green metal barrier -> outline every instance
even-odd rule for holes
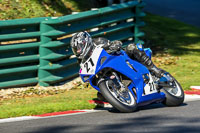
[[[33,19],[24,19],[12,20],[0,21],[0,88],[6,88],[15,86],[33,85],[38,83],[38,76],[37,76],[39,65],[39,54],[38,50],[41,43],[40,40],[40,23],[45,20],[50,18],[35,18]]]
[[[15,86],[32,85],[39,83],[42,86],[47,86],[56,84],[74,77],[78,76],[78,72],[79,66],[76,59],[72,57],[73,54],[69,45],[72,34],[79,31],[86,30],[94,37],[105,37],[111,40],[122,40],[124,45],[126,45],[132,42],[143,42],[138,38],[145,34],[139,30],[139,27],[144,25],[144,22],[139,19],[145,15],[141,10],[145,3],[140,3],[135,1],[125,3],[116,5],[95,10],[88,11],[56,18],[42,18],[28,19],[14,20],[0,21],[0,43],[1,41],[0,50],[0,88],[6,88]],[[8,42],[6,41],[14,41],[13,44],[2,44]]]

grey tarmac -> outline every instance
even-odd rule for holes
[[[49,117],[42,119],[29,120],[14,122],[0,123],[0,129],[1,133],[64,133],[85,132],[89,133],[98,132],[102,132],[106,133],[112,132],[117,133],[128,132],[126,133],[133,132],[142,133],[146,132],[163,133],[174,133],[180,132],[185,133],[192,132],[196,132],[196,133],[200,131],[200,112],[199,114],[200,106],[200,100],[196,101],[188,101],[178,107],[167,107],[160,104],[154,104],[147,106],[141,107],[138,111],[131,113],[120,113],[117,111],[112,109],[99,111],[98,112],[88,113],[73,115],[61,116],[53,117]]]

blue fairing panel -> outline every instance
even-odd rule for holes
[[[101,70],[105,68],[111,68],[117,71],[131,79],[136,87],[137,91],[138,94],[142,96],[144,84],[143,83],[143,79],[142,75],[148,73],[149,73],[148,69],[144,66],[136,61],[133,60],[129,58],[127,54],[123,51],[121,51],[121,55],[110,55],[104,51],[103,51],[101,55],[101,57],[107,57],[107,58],[103,64],[101,65],[99,60],[98,64],[99,62],[98,66],[100,66],[100,68],[98,68],[96,73]],[[135,70],[134,70],[127,65],[127,60],[130,63]],[[140,97],[138,97],[138,100],[140,100]]]
[[[164,94],[160,93],[155,93],[147,95],[144,95],[144,91],[143,89],[146,84],[144,82],[142,75],[147,74],[149,74],[149,70],[143,65],[138,62],[133,60],[129,58],[127,54],[122,50],[120,55],[112,55],[108,54],[104,49],[101,54],[97,63],[97,67],[95,73],[96,74],[103,69],[107,68],[111,68],[120,73],[126,76],[133,81],[131,88],[130,86],[128,87],[132,93],[133,95],[132,87],[136,88],[137,94],[137,103],[139,103],[151,100],[151,99],[155,99],[164,98]],[[86,75],[81,74],[81,78],[85,81],[89,81],[92,87],[99,91],[101,90],[98,87],[98,86],[93,85],[92,81],[95,80],[95,75]],[[106,57],[106,59],[101,65],[101,59],[102,57]],[[88,79],[86,80],[83,78],[86,76],[88,76]],[[132,68],[128,65],[127,64],[128,61],[130,65],[131,63]]]

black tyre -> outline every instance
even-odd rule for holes
[[[137,105],[136,101],[134,97],[130,91],[127,87],[122,91],[124,92],[120,92],[120,91],[119,87],[117,90],[117,85],[116,87],[115,82],[110,79],[109,80],[105,80],[100,83],[99,86],[99,87],[101,91],[101,93],[104,97],[110,104],[121,112],[126,112],[126,113],[135,111],[137,107]]]
[[[177,106],[182,104],[184,100],[184,92],[180,84],[179,83],[171,74],[167,73],[166,72],[166,76],[170,77],[172,79],[172,83],[171,81],[170,83],[172,87],[163,87],[160,91],[164,93],[165,93],[166,97],[167,98],[163,101],[163,105],[164,104],[168,106]]]
[[[101,101],[106,101],[106,100],[103,95],[99,92],[97,92],[97,99]]]

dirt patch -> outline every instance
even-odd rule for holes
[[[69,91],[70,89],[83,88],[85,87],[85,85],[82,81],[80,77],[79,77],[69,82],[64,83],[61,85],[57,86],[53,86],[45,87],[37,85],[38,86],[32,86],[16,88],[5,89],[1,89],[0,92],[0,101],[2,101],[8,99],[21,98],[35,96],[43,96],[54,95],[60,93],[64,93],[65,91]],[[88,86],[87,83],[86,86]]]

